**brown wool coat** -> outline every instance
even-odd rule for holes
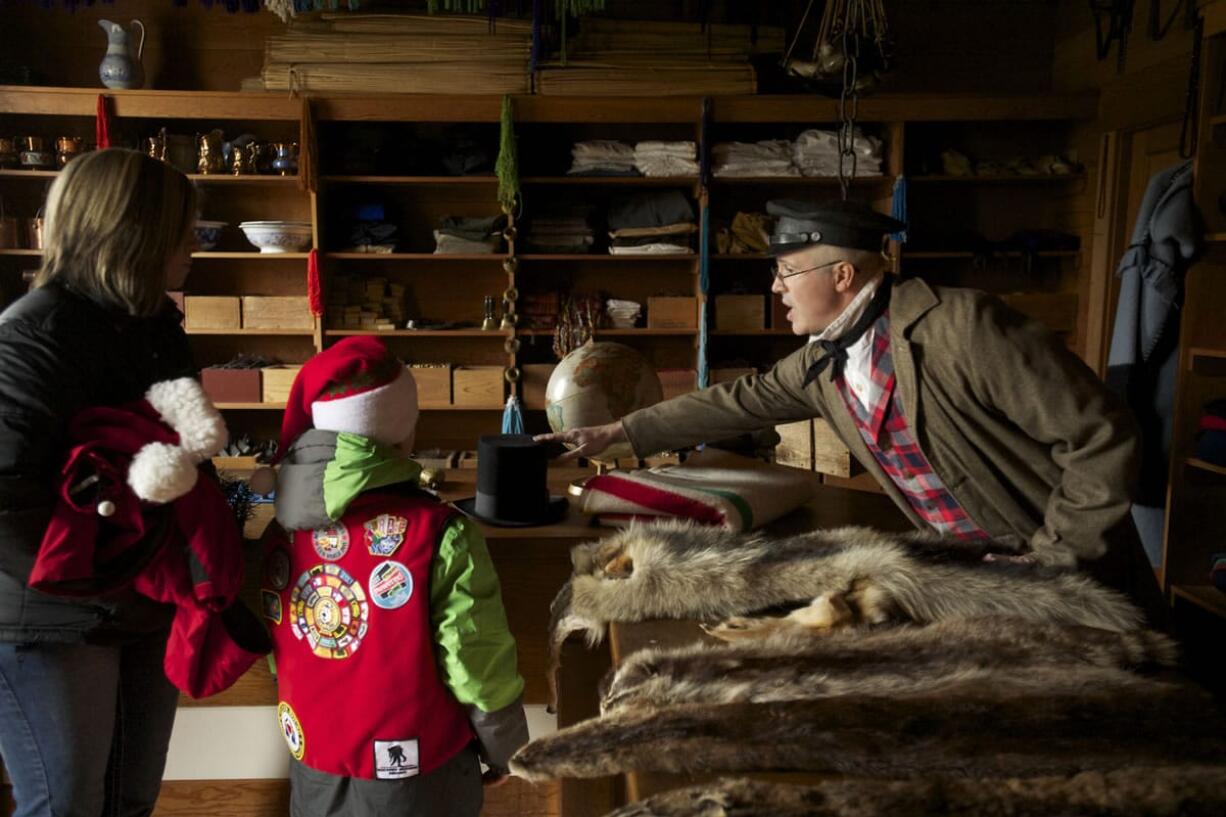
[[[1080,561],[1112,563],[1103,578],[1133,590],[1137,555],[1129,508],[1138,450],[1134,418],[1124,404],[1051,331],[1009,309],[999,299],[975,290],[935,287],[913,278],[894,285],[890,303],[890,340],[898,388],[908,421],[927,460],[968,514],[994,539],[1027,544],[1042,563],[1068,566]],[[801,387],[808,367],[821,354],[816,344],[807,344],[763,374],[744,377],[631,413],[622,422],[638,456],[731,437],[781,423],[820,416],[827,419],[844,443],[917,527],[926,527],[868,451],[833,382],[831,366],[807,388]]]

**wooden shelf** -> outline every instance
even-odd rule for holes
[[[695,336],[699,333],[697,329],[650,329],[646,328],[614,329],[610,328],[604,329],[599,328],[594,331],[597,336],[604,337],[635,337]],[[525,329],[516,331],[518,335],[529,337],[552,336],[555,331],[550,329]]]
[[[764,329],[746,330],[723,330],[715,329],[711,330],[709,334],[715,336],[795,336],[791,329],[786,329],[762,328]]]
[[[904,248],[901,252],[902,259],[967,259],[979,256],[994,257],[1020,258],[1027,254],[1020,251],[1014,250],[979,253],[971,251],[911,251]],[[1034,253],[1038,258],[1052,258],[1075,257],[1080,254],[1081,250],[1068,250],[1066,251],[1041,251]]]
[[[719,176],[713,175],[711,179],[712,185],[775,185],[798,186],[839,186],[839,180],[837,176],[749,176],[744,177],[736,176]],[[851,186],[863,186],[893,184],[895,178],[886,174],[876,176],[859,176],[848,181]]]
[[[1196,458],[1189,458],[1184,461],[1187,466],[1196,470],[1215,474],[1221,476],[1226,476],[1226,467],[1218,466]]]
[[[1203,358],[1226,359],[1226,349],[1213,349],[1202,347],[1193,347],[1188,350],[1190,358]]]
[[[1211,127],[1215,127],[1222,126],[1226,125],[1226,114],[1214,116],[1209,119],[1209,123]]]
[[[0,257],[41,257],[43,250],[35,249],[2,249],[0,252]]]
[[[1171,585],[1172,600],[1181,599],[1217,616],[1226,618],[1226,594],[1211,585]]]
[[[607,186],[620,187],[624,186],[639,187],[673,187],[697,185],[700,179],[696,176],[664,177],[640,176],[601,176],[568,175],[564,176],[534,176],[520,177],[521,184],[580,186]]]
[[[300,178],[296,175],[285,176],[249,174],[236,176],[231,174],[217,173],[219,174],[188,174],[188,178],[198,183],[226,185],[261,185],[284,186],[297,186]]]
[[[1018,174],[981,176],[977,175],[966,176],[944,175],[927,175],[907,176],[908,183],[917,183],[921,184],[934,183],[974,183],[997,184],[1038,184],[1082,180],[1086,179],[1086,174],[1080,172],[1067,174],[1036,174],[1028,175]]]
[[[1221,232],[1219,233],[1210,233],[1205,235],[1205,240],[1210,243],[1226,242],[1226,232]]]
[[[622,254],[616,255],[605,253],[593,253],[589,254],[532,254],[516,255],[517,259],[521,261],[528,261],[605,262],[610,261],[620,263],[663,261],[673,262],[686,261],[694,262],[699,260],[698,254]]]
[[[314,330],[304,329],[251,329],[241,328],[239,329],[188,329],[184,331],[188,335],[237,336],[300,336],[309,337],[314,335]]]
[[[325,259],[342,260],[385,261],[393,260],[398,261],[472,261],[501,260],[507,257],[505,253],[472,254],[399,253],[328,252],[327,252],[322,254]]]
[[[325,175],[320,178],[321,183],[332,184],[407,185],[493,185],[498,183],[497,176],[489,175],[459,176],[405,176],[383,175]]]
[[[47,180],[56,178],[59,174],[59,170],[32,170],[10,169],[0,169],[0,179],[6,179]]]
[[[289,260],[304,260],[309,257],[309,253],[294,252],[290,253],[263,253],[256,251],[248,252],[244,251],[239,252],[200,251],[191,254],[193,260],[235,260],[239,259],[268,261]]]
[[[768,261],[773,263],[774,256],[751,254],[713,254],[709,257],[714,261],[746,261],[761,262]]]
[[[366,336],[393,337],[446,337],[457,338],[464,337],[477,338],[505,339],[510,336],[510,332],[506,330],[397,330],[366,330],[344,329],[329,329],[323,334],[327,337]]]

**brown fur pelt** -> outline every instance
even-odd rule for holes
[[[1226,766],[1190,766],[1186,767],[1137,767],[1108,772],[1088,771],[1073,776],[974,780],[949,779],[893,781],[869,780],[834,780],[810,787],[740,779],[725,780],[666,792],[613,811],[605,817],[901,817],[1116,817],[1220,817],[1226,813]]]
[[[925,694],[899,698],[853,695],[825,699],[767,703],[685,704],[662,710],[633,708],[585,721],[529,743],[511,760],[511,771],[530,780],[602,777],[636,770],[678,773],[706,773],[798,770],[899,778],[939,774],[981,777],[1057,775],[1086,770],[1218,760],[1226,750],[1226,722],[1215,713],[1211,698],[1196,689],[1093,668],[1078,669],[1075,683],[1064,668],[1036,667],[987,680],[955,682]]]
[[[631,655],[603,683],[601,709],[605,714],[624,707],[663,707],[683,703],[761,702],[821,698],[845,694],[882,695],[912,694],[978,678],[987,683],[1003,672],[1026,672],[1037,666],[1064,668],[1072,678],[1076,670],[1087,667],[1122,673],[1131,668],[1168,668],[1176,662],[1176,646],[1167,636],[1144,630],[1122,633],[1099,629],[1010,619],[955,619],[924,626],[905,625],[867,630],[841,630],[814,636],[802,631],[783,632],[761,641],[714,646],[699,643],[678,648],[642,650]]]
[[[1034,566],[982,561],[984,553],[998,548],[989,543],[956,541],[924,533],[894,534],[858,527],[821,530],[779,539],[677,523],[632,526],[604,540],[572,548],[573,575],[552,603],[550,681],[554,681],[561,645],[571,633],[582,632],[593,647],[603,638],[607,622],[668,618],[718,619],[781,605],[818,601],[841,615],[817,626],[906,621],[929,623],[944,619],[995,616],[1095,627],[1120,632],[1137,628],[1142,618],[1124,597],[1079,574]]]

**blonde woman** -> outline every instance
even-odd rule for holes
[[[63,435],[68,419],[83,408],[136,401],[153,382],[195,374],[179,314],[165,292],[182,286],[189,270],[197,201],[192,183],[179,171],[136,152],[111,149],[88,154],[70,162],[52,186],[47,204],[46,245],[35,288],[0,314],[0,754],[13,784],[17,816],[93,817],[149,815],[157,798],[178,695],[161,670],[171,609],[124,591],[104,598],[68,599],[41,595],[25,585],[54,501],[53,480],[66,453]]]

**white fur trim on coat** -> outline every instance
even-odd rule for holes
[[[390,383],[375,389],[339,399],[314,401],[311,405],[312,423],[317,429],[362,435],[384,445],[397,445],[414,435],[418,413],[416,382],[406,366],[400,376]]]
[[[149,443],[141,448],[132,460],[128,472],[128,483],[138,497],[143,500],[156,503],[167,503],[187,494],[195,486],[198,475],[198,460],[195,455],[178,446],[161,443]]]
[[[223,419],[198,382],[191,377],[153,383],[146,393],[145,398],[152,406],[179,435],[181,447],[195,456],[198,462],[217,454],[225,447],[229,436]]]

